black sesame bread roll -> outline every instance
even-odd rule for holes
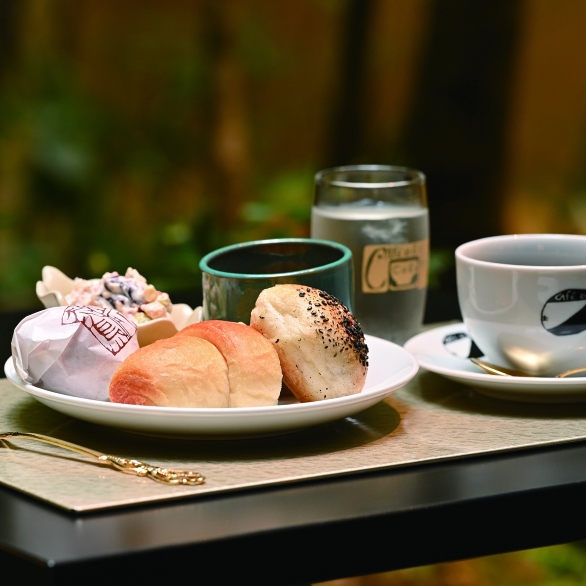
[[[364,388],[368,367],[368,350],[362,329],[347,307],[336,298],[322,290],[300,285],[276,285],[261,292],[251,313],[250,325],[271,340],[277,349],[283,373],[283,382],[300,402],[309,402],[346,396],[359,393]]]

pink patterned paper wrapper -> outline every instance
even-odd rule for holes
[[[26,317],[16,326],[12,340],[12,356],[17,374],[24,381],[44,389],[82,398],[107,401],[109,382],[115,370],[124,359],[139,348],[136,325],[132,320],[116,310],[106,308],[74,305],[49,308]]]

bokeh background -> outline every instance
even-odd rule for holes
[[[243,0],[0,0],[0,311],[10,312],[41,308],[33,290],[44,265],[54,265],[72,277],[98,277],[107,271],[135,268],[176,300],[190,300],[201,286],[198,262],[204,253],[223,245],[249,239],[308,235],[314,172],[327,166],[356,163],[384,163],[417,167],[427,175],[431,228],[431,287],[430,304],[439,300],[455,307],[453,252],[458,243],[478,237],[511,232],[586,233],[586,3],[582,0],[300,0],[293,2]],[[495,576],[487,565],[437,567],[425,573],[370,578],[378,583],[407,584],[507,584],[505,576],[527,584],[577,584],[584,580],[582,549],[560,547],[534,557],[506,557],[506,571]]]
[[[82,0],[0,0],[0,310],[37,306],[34,288],[43,264],[55,265],[70,276],[89,278],[133,266],[161,289],[182,294],[199,286],[198,261],[208,250],[244,239],[308,234],[314,172],[325,166],[365,162],[410,165],[427,173],[431,221],[432,287],[452,286],[453,249],[461,242],[476,237],[514,231],[583,232],[586,228],[586,75],[586,4],[581,0],[302,0],[289,3],[258,0]]]

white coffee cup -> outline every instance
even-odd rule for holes
[[[586,236],[563,234],[524,234],[488,237],[463,244],[455,250],[458,298],[462,317],[471,337],[491,362],[525,371],[535,376],[553,376],[568,369],[586,365]]]

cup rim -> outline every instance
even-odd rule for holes
[[[459,245],[455,250],[455,256],[457,260],[481,266],[492,267],[513,267],[517,270],[533,270],[538,269],[544,271],[554,271],[582,269],[586,268],[586,262],[578,264],[562,265],[515,264],[503,262],[498,262],[483,260],[470,255],[471,250],[484,244],[494,242],[512,242],[526,240],[526,241],[539,239],[543,241],[568,240],[580,241],[586,244],[586,235],[578,234],[544,233],[526,233],[522,234],[508,234],[485,237],[469,241]]]
[[[303,274],[313,273],[337,267],[346,263],[352,259],[352,251],[346,246],[337,242],[323,239],[290,237],[292,238],[278,238],[258,240],[243,242],[225,246],[208,253],[202,257],[199,263],[199,267],[202,272],[218,277],[225,278],[255,280],[259,281],[269,279],[287,277],[296,277]],[[210,267],[208,262],[221,255],[236,250],[240,250],[260,245],[281,244],[314,244],[337,249],[343,254],[340,258],[332,262],[308,269],[287,272],[259,274],[237,273],[218,270]]]
[[[425,184],[426,178],[424,173],[416,169],[408,167],[402,166],[379,164],[358,164],[352,165],[336,166],[320,170],[314,176],[314,180],[316,184],[326,184],[337,187],[375,189],[388,188],[404,187],[412,185],[421,185]],[[326,176],[349,171],[378,171],[397,172],[408,174],[411,178],[398,181],[372,182],[366,182],[335,180],[328,180]]]

